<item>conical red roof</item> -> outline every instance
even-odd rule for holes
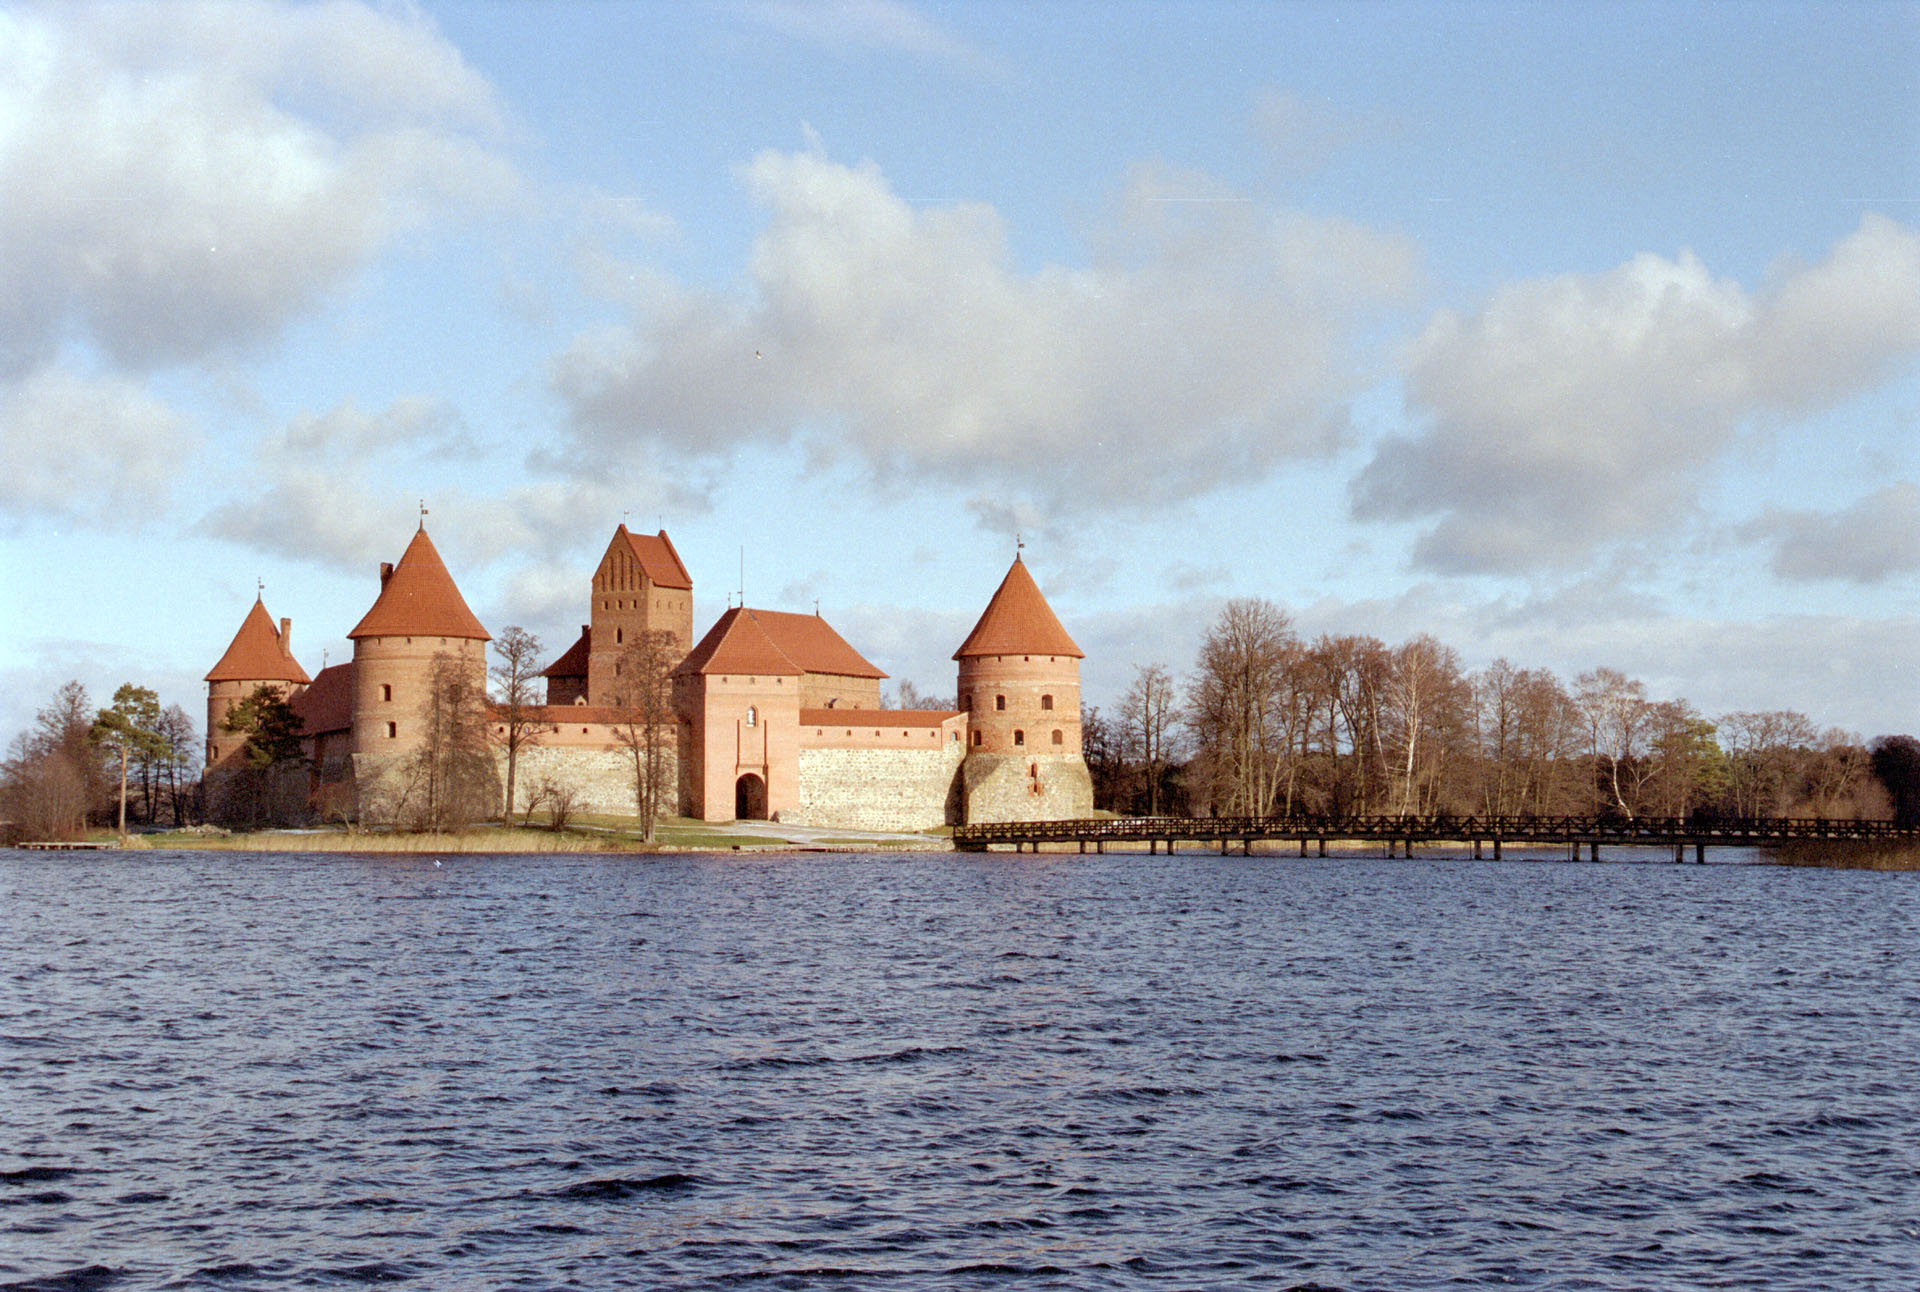
[[[1083,653],[1061,624],[1018,556],[970,634],[953,656],[956,661],[967,657],[1034,654],[1085,658]]]
[[[492,638],[470,610],[422,526],[384,584],[373,606],[348,636],[354,638],[383,636],[452,637],[486,641]]]
[[[205,678],[208,682],[231,681],[280,681],[302,684],[310,682],[308,674],[283,647],[280,633],[267,613],[261,600],[257,599],[227,650]]]

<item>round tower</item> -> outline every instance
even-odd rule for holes
[[[381,563],[381,590],[371,609],[348,635],[353,642],[353,751],[357,765],[364,758],[382,759],[419,751],[427,733],[427,702],[431,696],[435,672],[445,663],[475,696],[485,695],[487,631],[471,612],[421,524],[398,564]]]
[[[963,770],[967,822],[1062,819],[1088,816],[1092,810],[1091,780],[1084,761],[1080,717],[1080,650],[1054,614],[1021,559],[1017,557],[985,611],[954,657],[958,665],[958,704],[968,715],[967,758]]]
[[[208,684],[206,764],[210,769],[225,763],[245,744],[246,735],[223,729],[231,710],[263,686],[273,688],[289,700],[300,693],[311,680],[290,652],[290,619],[281,619],[277,628],[258,597],[225,653],[205,677]]]

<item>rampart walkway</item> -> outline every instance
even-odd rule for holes
[[[952,839],[959,850],[982,851],[997,847],[1037,851],[1042,844],[1077,844],[1080,851],[1105,852],[1107,843],[1147,844],[1150,854],[1164,846],[1170,855],[1179,844],[1217,845],[1223,856],[1236,846],[1247,855],[1256,841],[1298,842],[1301,857],[1315,844],[1318,856],[1326,856],[1330,841],[1384,841],[1388,856],[1411,855],[1416,844],[1438,842],[1471,845],[1474,858],[1500,858],[1504,844],[1564,845],[1575,860],[1584,846],[1590,859],[1598,860],[1601,846],[1672,846],[1679,862],[1690,845],[1701,862],[1708,846],[1766,846],[1800,840],[1911,840],[1920,838],[1920,830],[1884,821],[1846,821],[1804,818],[1628,818],[1621,816],[1444,816],[1124,818],[999,823],[956,827]]]

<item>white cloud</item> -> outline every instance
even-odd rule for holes
[[[196,441],[177,413],[138,386],[113,376],[87,377],[50,367],[11,384],[0,382],[0,509],[19,517],[38,515],[80,520],[116,527],[135,527],[164,513],[182,461]]]
[[[294,7],[245,1],[216,4],[61,6],[0,13],[0,247],[0,377],[42,365],[75,335],[90,341],[116,362],[140,366],[192,359],[265,341],[365,263],[394,234],[435,212],[504,195],[514,183],[510,170],[490,146],[499,119],[488,86],[418,14],[340,2]]]
[[[1775,549],[1769,566],[1779,578],[1794,581],[1839,580],[1865,585],[1881,583],[1895,576],[1920,569],[1920,485],[1901,480],[1874,491],[1836,513],[1791,509],[1770,509],[1742,531],[1746,538],[1771,542]]]
[[[750,294],[733,299],[655,283],[628,326],[582,336],[554,362],[553,383],[568,405],[583,461],[669,453],[684,459],[722,458],[740,443],[804,440],[822,452],[850,454],[885,475],[979,483],[995,495],[1070,511],[1136,495],[1147,477],[1164,496],[1193,493],[1332,448],[1345,426],[1344,403],[1365,381],[1354,333],[1373,311],[1407,292],[1415,261],[1408,243],[1341,220],[1263,213],[1204,178],[1145,167],[1135,174],[1089,269],[1012,267],[998,214],[983,204],[912,205],[899,198],[874,166],[843,167],[815,154],[764,153],[744,171],[747,186],[771,216],[752,253]]]
[[[1782,267],[1757,294],[1712,276],[1691,253],[1672,261],[1645,254],[1604,274],[1562,276],[1504,286],[1470,316],[1444,312],[1433,319],[1408,349],[1405,375],[1408,404],[1427,424],[1423,432],[1386,441],[1354,485],[1354,510],[1361,519],[1434,519],[1415,552],[1418,563],[1438,571],[1467,572],[1573,565],[1607,544],[1646,538],[1668,530],[1741,428],[1759,417],[1823,408],[1870,388],[1920,356],[1920,234],[1871,214],[1818,265]]]

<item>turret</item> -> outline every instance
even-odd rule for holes
[[[225,731],[223,726],[233,708],[262,686],[273,688],[290,700],[304,689],[311,679],[290,652],[291,619],[281,619],[277,630],[261,599],[257,599],[228,648],[205,678],[209,686],[207,713],[207,767],[218,766],[237,752],[247,737]]]
[[[588,704],[599,706],[614,704],[618,687],[616,666],[622,654],[647,631],[665,631],[672,637],[671,656],[678,661],[691,648],[692,581],[664,529],[654,536],[632,534],[620,524],[592,579],[590,622],[581,637],[587,643],[586,696]]]
[[[964,774],[967,821],[1060,819],[1091,814],[1091,780],[1083,759],[1079,664],[1084,655],[1056,617],[1018,555],[978,622],[956,653],[958,702],[969,718],[968,756]]]
[[[381,589],[372,607],[348,636],[353,642],[353,752],[357,755],[385,756],[415,752],[421,745],[423,709],[438,659],[448,658],[477,693],[485,693],[487,632],[468,607],[421,524],[398,563],[380,566]]]

